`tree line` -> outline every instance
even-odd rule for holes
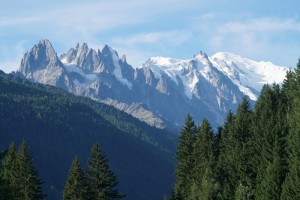
[[[72,162],[62,195],[62,200],[101,200],[120,199],[126,196],[115,189],[118,183],[117,178],[109,167],[109,161],[101,150],[99,144],[97,143],[93,145],[93,146],[88,159],[88,169],[86,170],[82,168],[79,158],[77,156]],[[24,140],[17,149],[14,143],[11,144],[8,149],[0,154],[1,163],[0,168],[0,200],[20,200],[18,199],[27,200],[33,200],[46,199],[47,195],[42,192],[42,182],[34,165],[32,156],[29,152],[29,148],[26,142]]]
[[[236,113],[229,111],[223,125],[221,125],[215,134],[210,124],[205,118],[198,127],[190,115],[187,116],[185,123],[181,130],[180,139],[176,155],[178,162],[176,169],[176,180],[171,195],[166,199],[175,200],[221,199],[228,200],[239,199],[284,200],[300,199],[300,78],[300,59],[294,71],[289,71],[281,87],[276,84],[264,86],[253,109],[246,96],[239,105]]]

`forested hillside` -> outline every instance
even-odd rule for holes
[[[60,199],[63,186],[66,180],[69,168],[73,159],[77,155],[82,161],[86,161],[91,148],[94,143],[99,142],[103,150],[110,161],[110,166],[117,176],[119,181],[119,190],[127,195],[125,199],[162,199],[165,193],[169,193],[173,181],[174,163],[173,155],[176,143],[176,137],[159,129],[153,128],[112,107],[84,98],[75,96],[54,87],[35,84],[29,82],[1,72],[0,79],[0,150],[6,150],[13,141],[17,145],[25,139],[28,143],[41,178],[44,182],[43,189],[50,199]],[[87,162],[82,162],[83,167],[87,167]]]
[[[225,123],[219,128],[217,133],[214,133],[209,122],[205,119],[198,127],[194,122],[192,118],[188,116],[182,129],[179,143],[177,153],[178,164],[176,170],[176,181],[171,195],[169,199],[175,200],[188,199],[235,199],[239,200],[242,199],[273,200],[300,199],[300,78],[300,59],[297,68],[293,71],[288,72],[282,87],[276,84],[264,86],[254,108],[251,107],[249,102],[246,96],[240,103],[236,113],[229,112]]]

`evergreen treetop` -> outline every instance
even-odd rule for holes
[[[63,192],[63,199],[66,200],[87,200],[92,199],[90,195],[90,190],[87,177],[85,171],[81,168],[80,163],[80,161],[78,157],[77,158],[76,156],[71,165],[69,173]]]
[[[116,187],[118,183],[117,178],[109,167],[108,160],[101,150],[100,145],[97,143],[93,145],[92,150],[88,159],[88,166],[89,168],[88,173],[89,183],[91,188],[92,196],[93,194],[93,199],[97,200],[106,199],[115,199],[122,198],[126,195],[121,194],[115,187]]]

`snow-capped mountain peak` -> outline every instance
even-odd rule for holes
[[[189,60],[183,60],[165,57],[152,57],[140,68],[149,67],[152,71],[156,78],[160,79],[163,74],[169,76],[178,86],[178,79],[180,79],[186,87],[185,93],[190,99],[196,84],[197,84],[200,76],[216,86],[216,81],[218,78],[218,71],[229,78],[240,90],[243,93],[251,99],[255,101],[263,85],[268,84],[277,83],[281,84],[288,69],[287,67],[277,66],[269,62],[258,62],[230,53],[222,52],[214,54],[212,57],[208,57],[205,53],[201,52]]]
[[[76,72],[86,71],[85,73],[89,74],[89,81],[93,76],[94,78],[96,73],[110,73],[114,75],[118,81],[130,88],[132,87],[131,83],[125,78],[123,76],[120,64],[119,62],[126,62],[126,56],[120,59],[117,52],[107,45],[105,45],[101,52],[100,50],[97,51],[88,47],[87,43],[83,43],[82,46],[76,45],[75,49],[71,48],[67,53],[62,55],[60,58],[65,65],[66,65],[68,70],[73,72],[78,71]]]
[[[266,62],[262,61],[258,62],[253,60],[241,57],[241,56],[230,53],[220,52],[215,54],[211,58],[212,63],[215,67],[227,76],[247,95],[252,99],[255,100],[257,99],[257,95],[254,96],[249,90],[253,89],[257,92],[259,92],[264,84],[268,84],[277,83],[281,84],[283,81],[285,76],[288,69],[287,67],[277,66],[270,62]]]
[[[274,65],[273,63],[269,62],[261,61],[259,62],[245,58],[242,57],[231,53],[227,53],[221,52],[213,55],[212,58],[213,61],[218,60],[223,60],[231,71],[236,70],[236,71],[241,73],[245,73],[245,75],[251,75],[245,80],[241,80],[243,83],[249,85],[257,82],[259,83],[254,85],[254,89],[260,90],[263,84],[272,83],[282,83],[283,80],[285,76],[288,69],[287,67]],[[248,83],[245,81],[248,80]]]
[[[258,62],[229,53],[220,52],[210,57],[201,51],[189,59],[177,59],[166,57],[150,57],[140,68],[134,68],[127,63],[125,56],[119,57],[118,53],[106,44],[102,50],[94,50],[85,43],[76,45],[58,58],[48,39],[40,42],[24,55],[19,71],[24,77],[37,82],[58,86],[76,94],[86,96],[99,101],[104,102],[119,108],[131,108],[125,110],[142,120],[150,122],[149,124],[154,125],[159,121],[159,127],[164,127],[163,123],[182,126],[187,112],[198,122],[205,117],[215,126],[222,123],[228,110],[235,110],[245,94],[252,100],[256,100],[264,83],[282,83],[288,68],[277,66],[269,62]]]

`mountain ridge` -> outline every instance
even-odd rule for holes
[[[125,56],[119,57],[118,53],[106,44],[101,51],[90,48],[84,42],[81,46],[78,44],[60,56],[59,62],[56,60],[57,56],[47,56],[54,60],[48,63],[38,59],[27,59],[28,52],[22,60],[19,73],[32,81],[56,86],[78,95],[87,97],[104,102],[109,102],[116,107],[129,107],[133,105],[137,105],[159,119],[157,126],[161,128],[178,129],[184,121],[185,117],[188,113],[199,123],[205,117],[216,127],[223,122],[226,114],[229,110],[235,110],[239,102],[245,94],[254,102],[263,83],[280,82],[282,74],[289,69],[269,64],[267,65],[228,53],[216,54],[211,57],[202,52],[196,55],[191,59],[182,60],[178,59],[158,57],[151,57],[140,67],[134,68],[127,62]],[[265,71],[258,70],[262,65],[266,68],[280,69],[280,74],[276,79],[271,76],[267,77]],[[52,44],[48,41],[38,43],[45,44],[44,49],[53,48]],[[34,47],[29,51],[29,55],[40,55]],[[135,116],[154,126],[146,118]],[[250,68],[254,63],[257,70]],[[24,69],[31,68],[30,74]],[[41,47],[40,52],[47,52]]]

